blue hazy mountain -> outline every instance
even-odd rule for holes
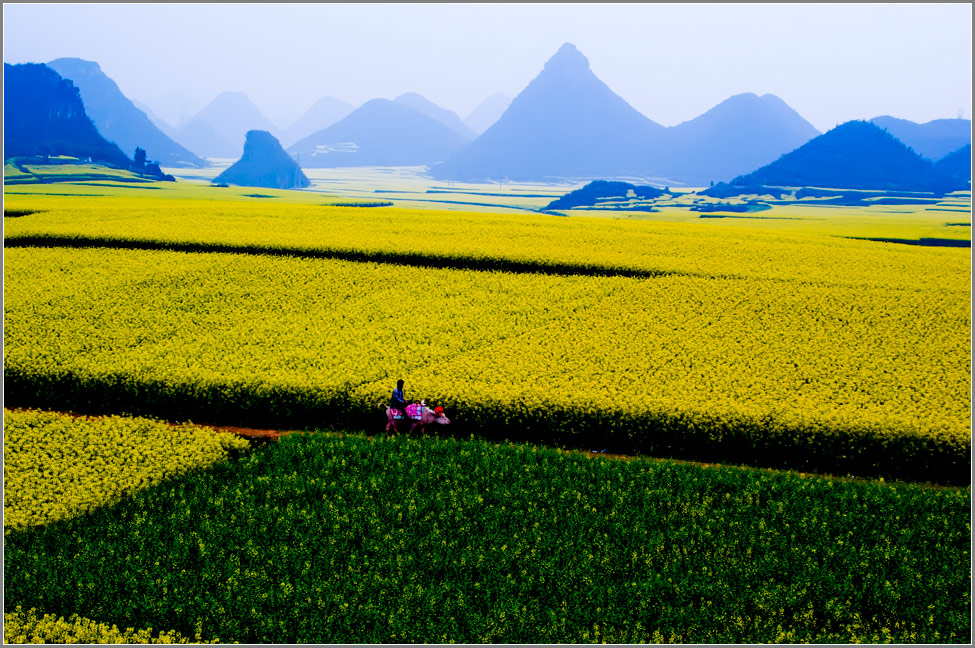
[[[246,135],[242,157],[235,163],[215,178],[213,182],[245,186],[287,189],[309,187],[311,183],[296,163],[284,150],[277,139],[267,131],[251,130]]]
[[[566,43],[546,63],[542,71],[511,103],[500,119],[460,153],[430,170],[434,177],[447,180],[481,181],[503,177],[515,180],[539,180],[565,178],[645,177],[655,175],[659,169],[660,147],[665,129],[640,113],[598,79],[590,69],[588,60],[572,44]]]
[[[959,149],[947,155],[934,163],[935,169],[960,181],[966,181],[970,183],[972,175],[972,165],[971,161],[972,153],[971,144],[967,144]]]
[[[288,146],[297,142],[311,134],[328,127],[336,123],[354,111],[354,106],[340,99],[328,96],[324,96],[318,100],[282,134],[281,140]]]
[[[154,115],[159,117],[158,126],[168,134],[183,125],[197,113],[200,108],[190,109],[195,103],[181,92],[176,90],[149,98],[144,97],[140,107],[145,110],[145,106],[149,106],[152,110],[146,110],[147,114],[155,121]]]
[[[512,99],[501,93],[496,92],[487,98],[482,102],[464,119],[464,123],[476,134],[479,135],[486,131],[492,125],[497,122],[507,109]]]
[[[767,185],[774,186],[913,191],[941,193],[966,188],[957,180],[937,170],[931,162],[923,158],[881,127],[867,121],[851,121],[840,125],[771,163],[751,173],[734,179],[732,185]]]
[[[770,94],[758,96],[752,92],[733,96],[696,118],[667,129],[663,174],[667,177],[691,185],[706,186],[711,182],[726,181],[769,163],[804,144],[820,134],[813,126],[779,98]]]
[[[80,92],[74,84],[46,65],[33,63],[13,65],[4,63],[4,158],[35,155],[63,155],[81,158],[89,158],[93,161],[128,170],[132,162],[116,144],[104,138],[86,113]]]
[[[132,155],[137,147],[144,149],[150,158],[165,166],[179,166],[202,167],[206,162],[173,140],[152,122],[148,116],[123,94],[115,82],[102,71],[98,63],[75,58],[61,58],[48,62],[48,66],[60,74],[62,78],[71,80],[80,91],[86,112],[102,135],[107,139],[114,142],[127,154]]]
[[[175,130],[173,126],[157,115],[151,107],[137,99],[131,99],[132,104],[137,108],[142,111],[155,126],[164,133],[171,137],[171,133]]]
[[[922,124],[889,116],[880,116],[869,121],[885,129],[920,155],[930,160],[937,160],[971,142],[971,120],[963,119],[938,119]]]
[[[278,137],[281,132],[257,108],[245,93],[228,91],[220,94],[184,125],[178,128],[175,134],[176,140],[199,155],[207,157],[240,157],[247,133],[251,130],[265,130]]]
[[[454,155],[468,143],[466,139],[440,122],[401,103],[384,99],[374,99],[364,104],[336,124],[308,136],[287,149],[288,153],[297,156],[304,168],[318,168],[356,166],[409,166],[430,165]]]
[[[409,92],[395,98],[394,101],[404,104],[440,122],[469,141],[475,140],[476,135],[459,117],[455,112],[442,108],[415,92]]]
[[[193,150],[208,158],[233,158],[240,154],[240,148],[233,145],[221,136],[209,122],[202,119],[192,118],[174,132],[174,138],[185,144]]]

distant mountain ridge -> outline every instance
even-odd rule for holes
[[[935,161],[971,142],[971,120],[963,119],[937,119],[922,124],[889,116],[874,117],[871,122],[885,129],[920,155],[930,160]]]
[[[966,188],[958,181],[937,170],[931,162],[923,158],[881,127],[867,121],[851,121],[840,125],[771,163],[751,173],[737,177],[732,181],[733,185],[781,186],[792,187],[823,187],[848,189],[900,190],[940,193]]]
[[[67,155],[126,169],[133,163],[115,143],[109,141],[100,134],[85,110],[80,91],[70,80],[62,78],[56,71],[46,65],[33,63],[13,65],[4,62],[4,158],[37,155]]]
[[[207,157],[237,157],[241,155],[247,132],[251,130],[264,130],[278,137],[281,131],[261,113],[245,93],[237,91],[227,91],[220,94],[185,124],[178,128],[174,134],[176,140],[199,155]]]
[[[712,180],[716,182],[727,180],[774,161],[784,153],[791,151],[819,135],[819,131],[778,97],[770,94],[758,96],[753,93],[743,93],[731,97],[698,117],[668,129],[666,135],[666,159],[663,164],[664,174],[689,184],[705,186]]]
[[[47,65],[66,79],[76,76],[86,113],[102,136],[117,143],[122,151],[139,146],[164,165],[206,165],[199,155],[232,159],[240,156],[247,131],[264,130],[281,139],[295,155],[305,156],[308,163],[328,166],[427,165],[432,176],[445,180],[558,180],[623,179],[665,185],[701,186],[740,177],[768,166],[821,135],[817,130],[776,95],[735,94],[699,116],[672,127],[664,127],[641,114],[594,75],[585,56],[569,43],[565,43],[514,101],[496,92],[464,119],[411,91],[390,102],[412,111],[413,115],[373,101],[356,108],[336,98],[322,97],[284,133],[274,126],[242,92],[223,92],[179,128],[169,127],[125,96],[96,63],[74,58],[55,59]],[[923,157],[937,162],[971,143],[971,120],[939,119],[921,124],[884,115],[869,120]],[[955,156],[951,164],[933,166],[964,174],[964,156]],[[426,121],[415,121],[418,113],[459,136],[452,139]],[[343,122],[342,126],[310,145],[311,138]],[[481,114],[483,132],[471,127],[476,112]]]
[[[383,99],[374,99],[364,104],[334,125],[310,135],[286,149],[289,154],[300,157],[301,164],[306,168],[320,168],[354,166],[408,166],[431,165],[461,150],[467,143],[466,139],[440,122],[401,103]]]
[[[696,118],[670,128],[657,124],[630,106],[592,73],[587,58],[568,42],[545,64],[542,71],[510,104],[497,119],[472,144],[452,158],[430,170],[434,177],[445,180],[480,181],[504,177],[514,180],[640,178],[660,184],[706,185],[712,181],[726,180],[770,162],[819,135],[818,130],[775,95],[737,94]]]
[[[163,166],[180,166],[201,167],[206,165],[205,161],[173,140],[153,123],[145,113],[123,94],[115,82],[102,71],[98,63],[76,58],[61,58],[48,62],[48,66],[66,79],[71,80],[80,91],[86,112],[102,135],[107,139],[114,142],[128,155],[133,155],[137,146],[147,151],[150,159],[159,161]]]
[[[343,100],[328,96],[323,96],[318,100],[282,134],[281,140],[287,147],[312,134],[336,123],[354,111],[354,107]]]
[[[151,122],[160,130],[168,136],[174,130],[171,124],[167,123],[164,119],[160,117],[146,104],[136,99],[130,99],[133,105],[144,113]]]
[[[173,133],[173,137],[201,155],[210,158],[233,158],[239,154],[231,143],[222,137],[207,120],[192,118]]]
[[[476,107],[463,121],[475,134],[480,135],[492,125],[497,122],[510,105],[512,99],[501,93],[497,92],[487,98]]]
[[[246,133],[243,155],[240,159],[213,180],[215,184],[224,183],[245,186],[288,189],[309,187],[311,183],[299,167],[284,150],[277,139],[267,131],[252,130]]]
[[[472,141],[476,138],[476,134],[464,123],[455,112],[442,108],[415,92],[408,92],[395,98],[394,101],[404,104],[438,121],[457,133],[467,140]]]
[[[970,184],[972,176],[972,149],[970,143],[947,155],[934,163],[934,168],[943,173],[962,182],[966,181]]]
[[[514,180],[653,175],[659,170],[659,148],[665,128],[647,118],[614,93],[591,72],[588,60],[572,44],[566,43],[545,64],[543,69],[511,103],[500,119],[465,149],[442,164],[432,167],[430,171],[434,177],[447,180],[480,181],[505,177]]]

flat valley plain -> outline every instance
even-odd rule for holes
[[[59,182],[5,186],[5,640],[205,640],[298,643],[425,642],[970,642],[971,198],[967,191],[924,204],[851,207],[784,203],[756,213],[692,213],[690,193],[645,210],[581,210],[541,214],[546,204],[583,183],[465,185],[431,182],[415,169],[312,170],[310,191],[208,186],[220,168],[173,172],[178,183]],[[383,403],[400,377],[409,395],[445,406],[452,423],[419,435],[384,434]],[[267,446],[247,448],[219,429],[230,426],[293,431]]]

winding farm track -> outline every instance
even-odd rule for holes
[[[182,423],[160,420],[160,422],[173,427],[182,426],[188,426],[220,433],[234,434],[250,441],[252,445],[263,445],[277,441],[284,435],[308,433],[308,430],[288,430],[255,428],[197,423]],[[642,457],[594,451],[558,449],[562,453],[583,455],[592,458],[596,457],[619,460],[636,460]],[[90,419],[102,419],[107,418],[111,415],[101,415],[87,414],[70,411],[59,411],[55,413],[77,418]],[[711,464],[696,462],[684,462],[706,467],[718,464]],[[8,408],[8,410],[17,412],[30,411],[24,408]],[[325,432],[342,437],[347,434],[342,432]],[[371,438],[375,435],[366,434],[367,438]]]
[[[181,423],[160,420],[159,422],[175,427],[180,426],[189,426],[220,433],[234,434],[249,441],[252,447],[268,445],[286,435],[310,433],[310,430],[288,430],[253,428],[196,423]],[[738,467],[775,472],[783,472],[772,468],[758,468],[751,466],[738,466],[731,464],[710,463],[671,458],[661,458],[611,453],[603,451],[553,448],[559,452],[568,455],[579,455],[592,459],[604,459],[618,461],[665,461],[703,468],[731,468]],[[877,481],[875,479],[856,476],[786,471],[804,477],[818,477],[842,481],[865,482]],[[948,489],[954,487],[930,482],[909,482],[897,480],[885,480],[889,484],[912,484],[937,489]],[[78,418],[97,419],[108,418],[109,415],[91,415],[68,411],[60,411],[56,413]],[[322,431],[322,433],[343,437],[348,433],[342,432]],[[28,411],[23,408],[6,408],[11,411]],[[365,434],[367,438],[371,439],[378,435]]]

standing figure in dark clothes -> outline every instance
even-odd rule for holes
[[[406,417],[406,409],[407,403],[403,387],[405,382],[401,379],[397,381],[397,388],[392,393],[389,406],[394,409],[400,410],[404,418]]]

